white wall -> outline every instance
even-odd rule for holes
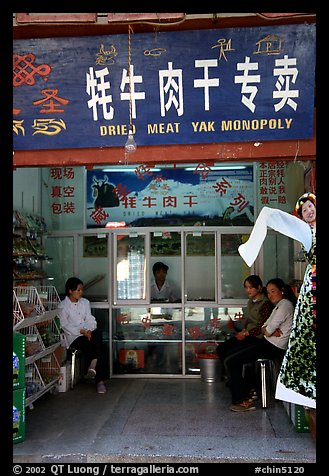
[[[41,214],[40,189],[40,168],[21,168],[13,171],[13,208],[39,214]]]

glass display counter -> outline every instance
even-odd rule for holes
[[[241,326],[244,319],[242,308],[219,308],[190,307],[183,310],[179,307],[168,307],[163,304],[162,306],[142,307],[121,307],[113,310],[112,319],[112,328],[113,332],[112,347],[113,375],[132,374],[198,375],[200,371],[198,364],[198,353],[216,353],[217,346],[231,336],[235,326]]]

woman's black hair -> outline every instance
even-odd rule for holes
[[[161,262],[157,262],[153,265],[152,272],[153,270],[153,275],[155,275],[156,271],[160,269],[163,269],[167,274],[167,272],[169,268],[165,263]]]
[[[73,291],[77,289],[78,285],[83,285],[83,283],[79,278],[75,277],[71,277],[67,279],[65,286],[65,295],[68,296],[70,295],[69,291]]]
[[[277,287],[277,288],[283,292],[283,297],[291,301],[294,307],[295,307],[297,300],[297,298],[291,286],[285,283],[284,282],[281,278],[272,278],[267,282],[266,286],[270,284],[272,284]]]
[[[256,289],[260,288],[263,289],[263,284],[261,278],[257,275],[250,275],[245,279],[243,284],[245,288],[245,286],[246,282],[250,283],[251,286]]]

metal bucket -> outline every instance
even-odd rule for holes
[[[205,382],[210,383],[217,382],[221,380],[221,369],[219,357],[216,355],[210,355],[202,354],[198,356],[200,370],[201,380]]]

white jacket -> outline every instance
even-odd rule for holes
[[[74,304],[67,295],[64,300],[58,305],[60,323],[65,335],[67,349],[77,337],[81,336],[80,329],[83,328],[93,331],[97,326],[97,322],[95,318],[91,313],[90,301],[82,297]]]
[[[278,327],[281,331],[282,335],[278,337],[276,336],[264,336],[270,343],[282,349],[286,350],[291,330],[294,312],[294,307],[291,301],[287,299],[283,298],[277,304],[273,310],[271,314],[262,327],[266,327],[266,331],[271,335]]]

